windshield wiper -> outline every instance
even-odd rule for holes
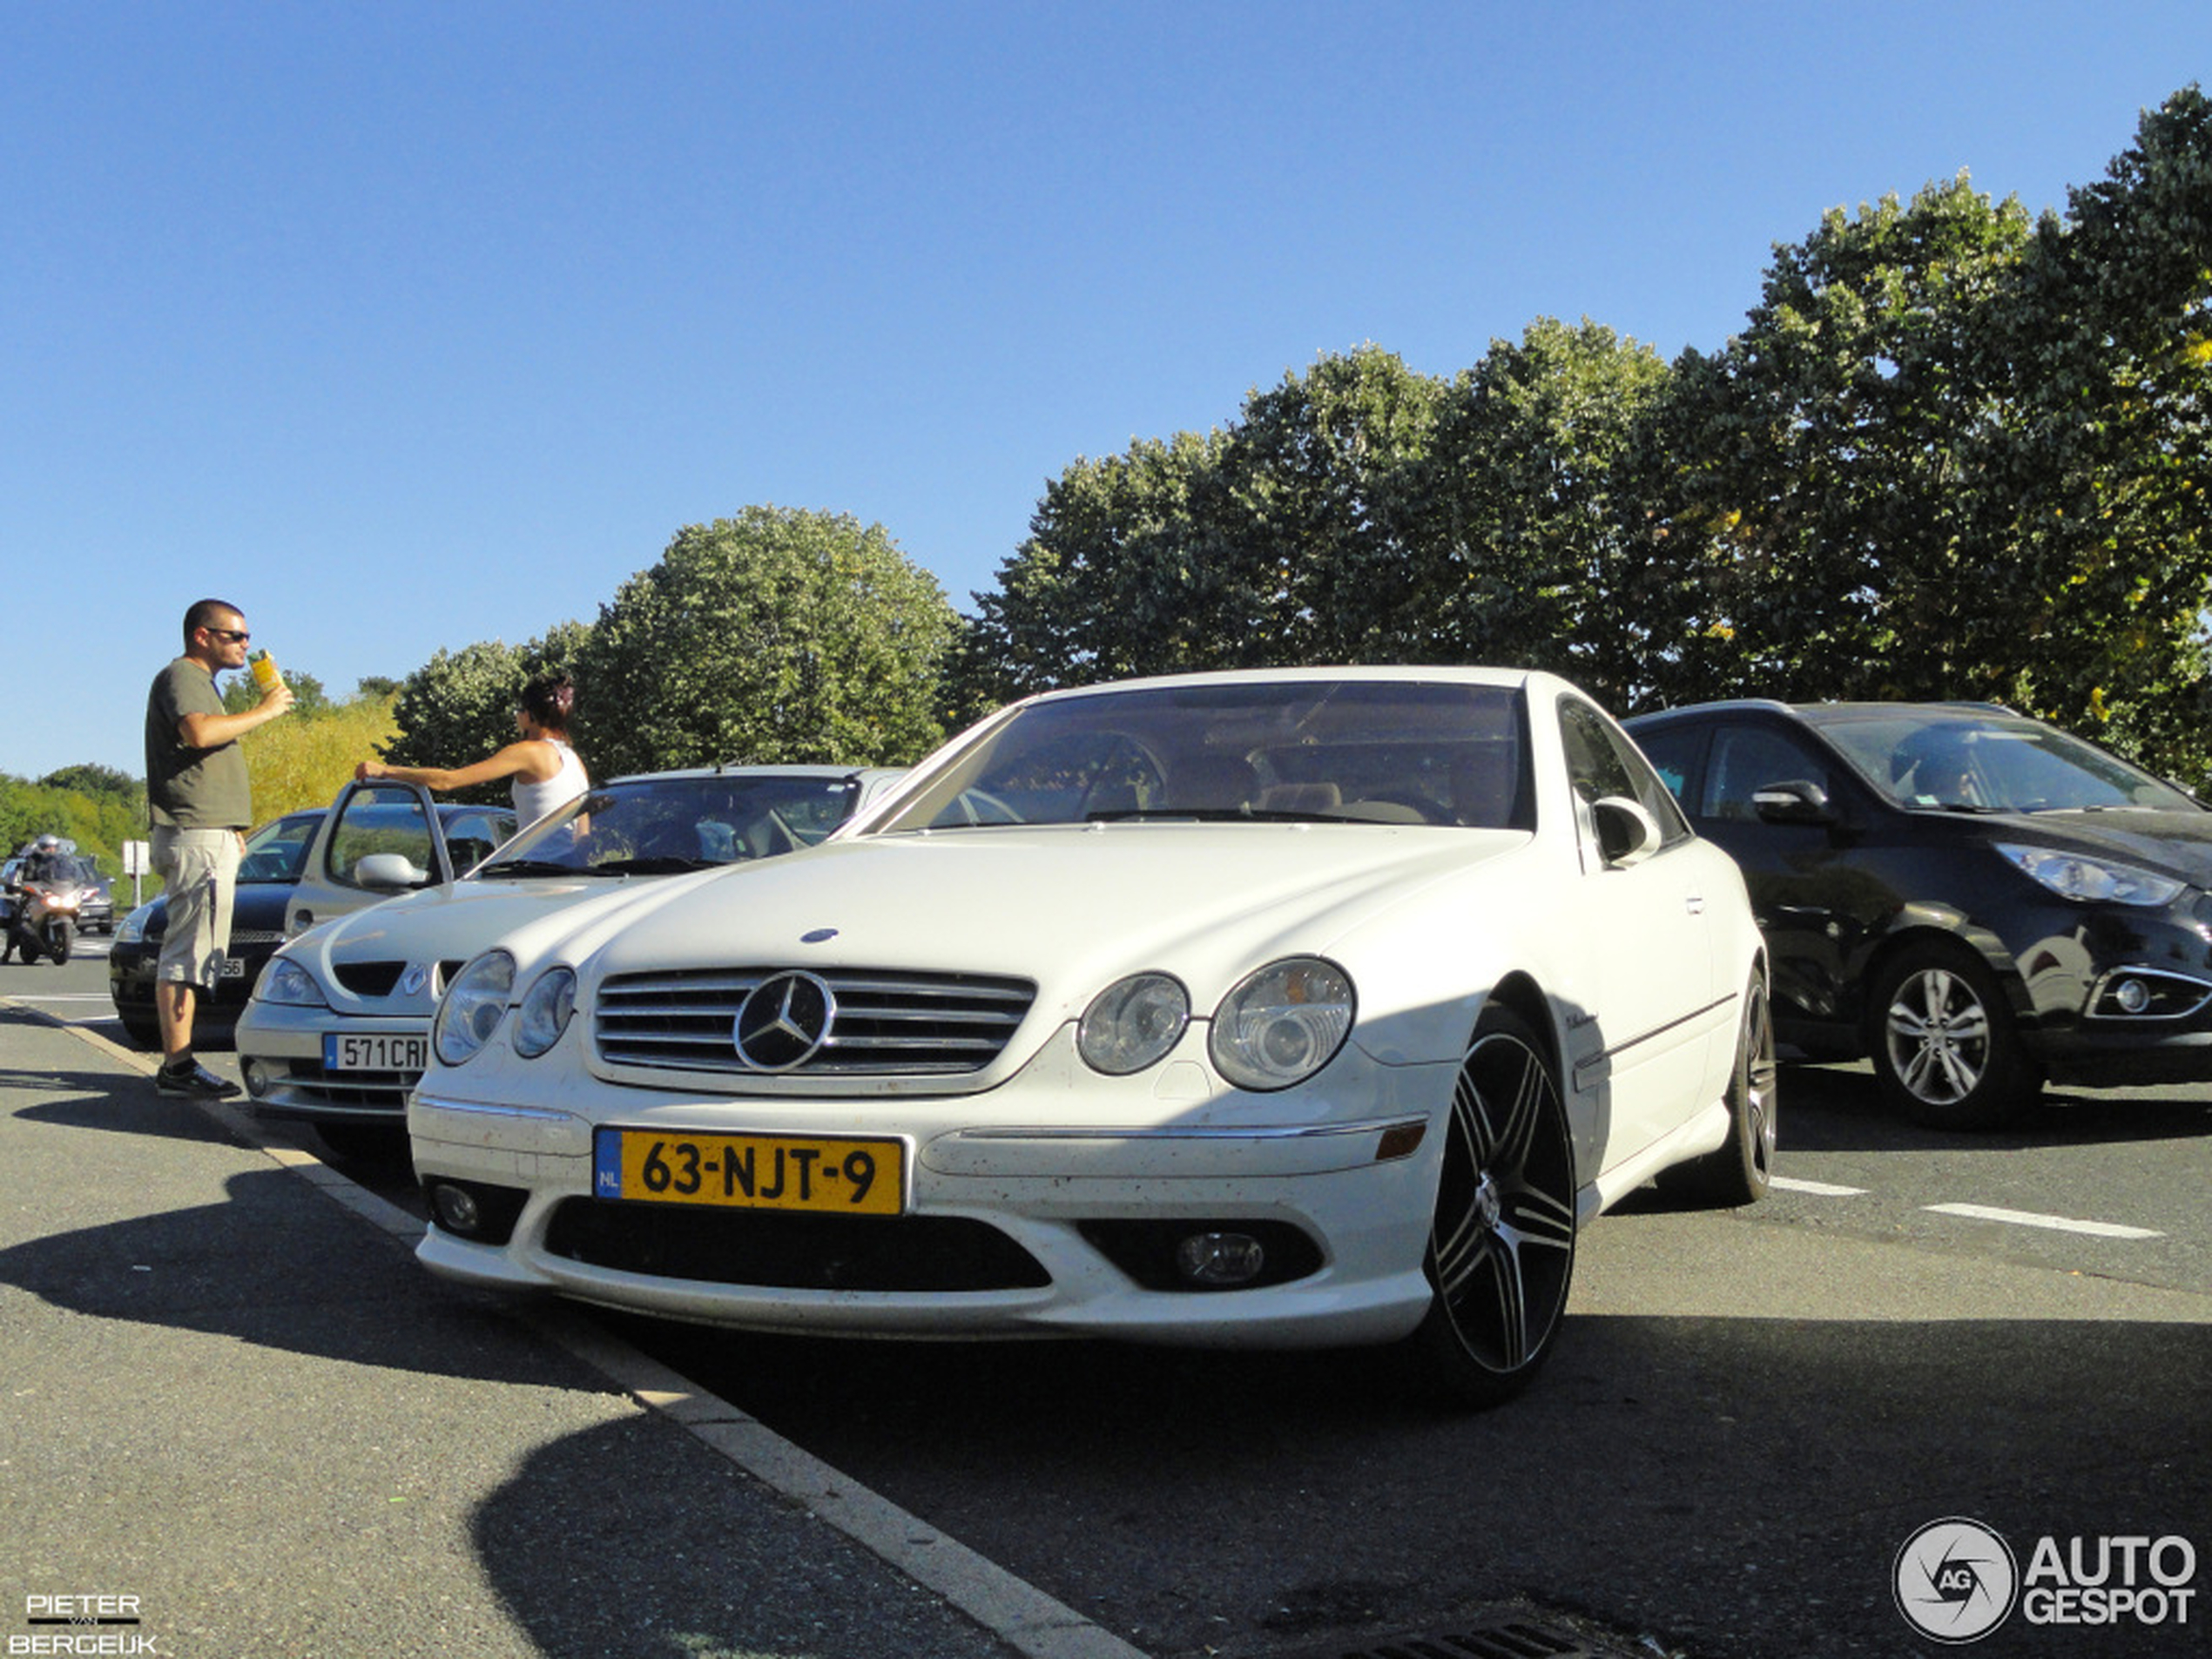
[[[486,866],[475,873],[475,879],[485,880],[491,879],[588,875],[594,872],[572,865],[548,860],[516,859],[502,860]]]
[[[591,867],[590,873],[596,875],[641,875],[679,873],[722,867],[722,861],[694,857],[655,856],[609,860]]]
[[[1181,821],[1185,822],[1319,822],[1339,823],[1366,821],[1328,812],[1270,810],[1240,806],[1237,807],[1174,807],[1107,809],[1086,813],[1085,822]]]

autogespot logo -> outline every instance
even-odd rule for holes
[[[2003,1622],[2015,1607],[2020,1586],[2019,1563],[2002,1536],[1977,1521],[1955,1517],[1931,1522],[1913,1534],[1898,1550],[1893,1568],[1893,1592],[1898,1610],[1914,1629],[1936,1642],[1956,1644],[1978,1641]]]

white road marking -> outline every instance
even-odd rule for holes
[[[2101,1222],[1967,1204],[1944,1204],[1924,1206],[1932,1212],[2098,1237],[2128,1239],[2147,1239],[2166,1236],[2158,1231]]]
[[[1774,1189],[1823,1197],[1839,1197],[1865,1196],[1866,1189],[1793,1178],[1777,1176],[1771,1178],[1770,1184]]]

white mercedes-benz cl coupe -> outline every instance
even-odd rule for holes
[[[1485,1406],[1516,1392],[1552,1349],[1568,1304],[1578,1230],[1622,1196],[1662,1173],[1708,1202],[1748,1203],[1766,1190],[1775,1148],[1774,1062],[1762,948],[1737,867],[1692,833],[1662,783],[1613,720],[1565,681],[1516,670],[1395,668],[1239,671],[1102,685],[1015,704],[948,744],[883,802],[816,849],[667,885],[623,907],[586,906],[511,933],[453,976],[408,1123],[434,1222],[418,1253],[435,1272],[471,1284],[758,1331],[928,1338],[1064,1334],[1227,1346],[1402,1343],[1450,1399]]]

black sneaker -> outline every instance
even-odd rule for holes
[[[175,1068],[164,1064],[155,1073],[158,1094],[165,1096],[206,1100],[228,1098],[241,1092],[238,1085],[220,1077],[196,1062],[188,1061]]]

